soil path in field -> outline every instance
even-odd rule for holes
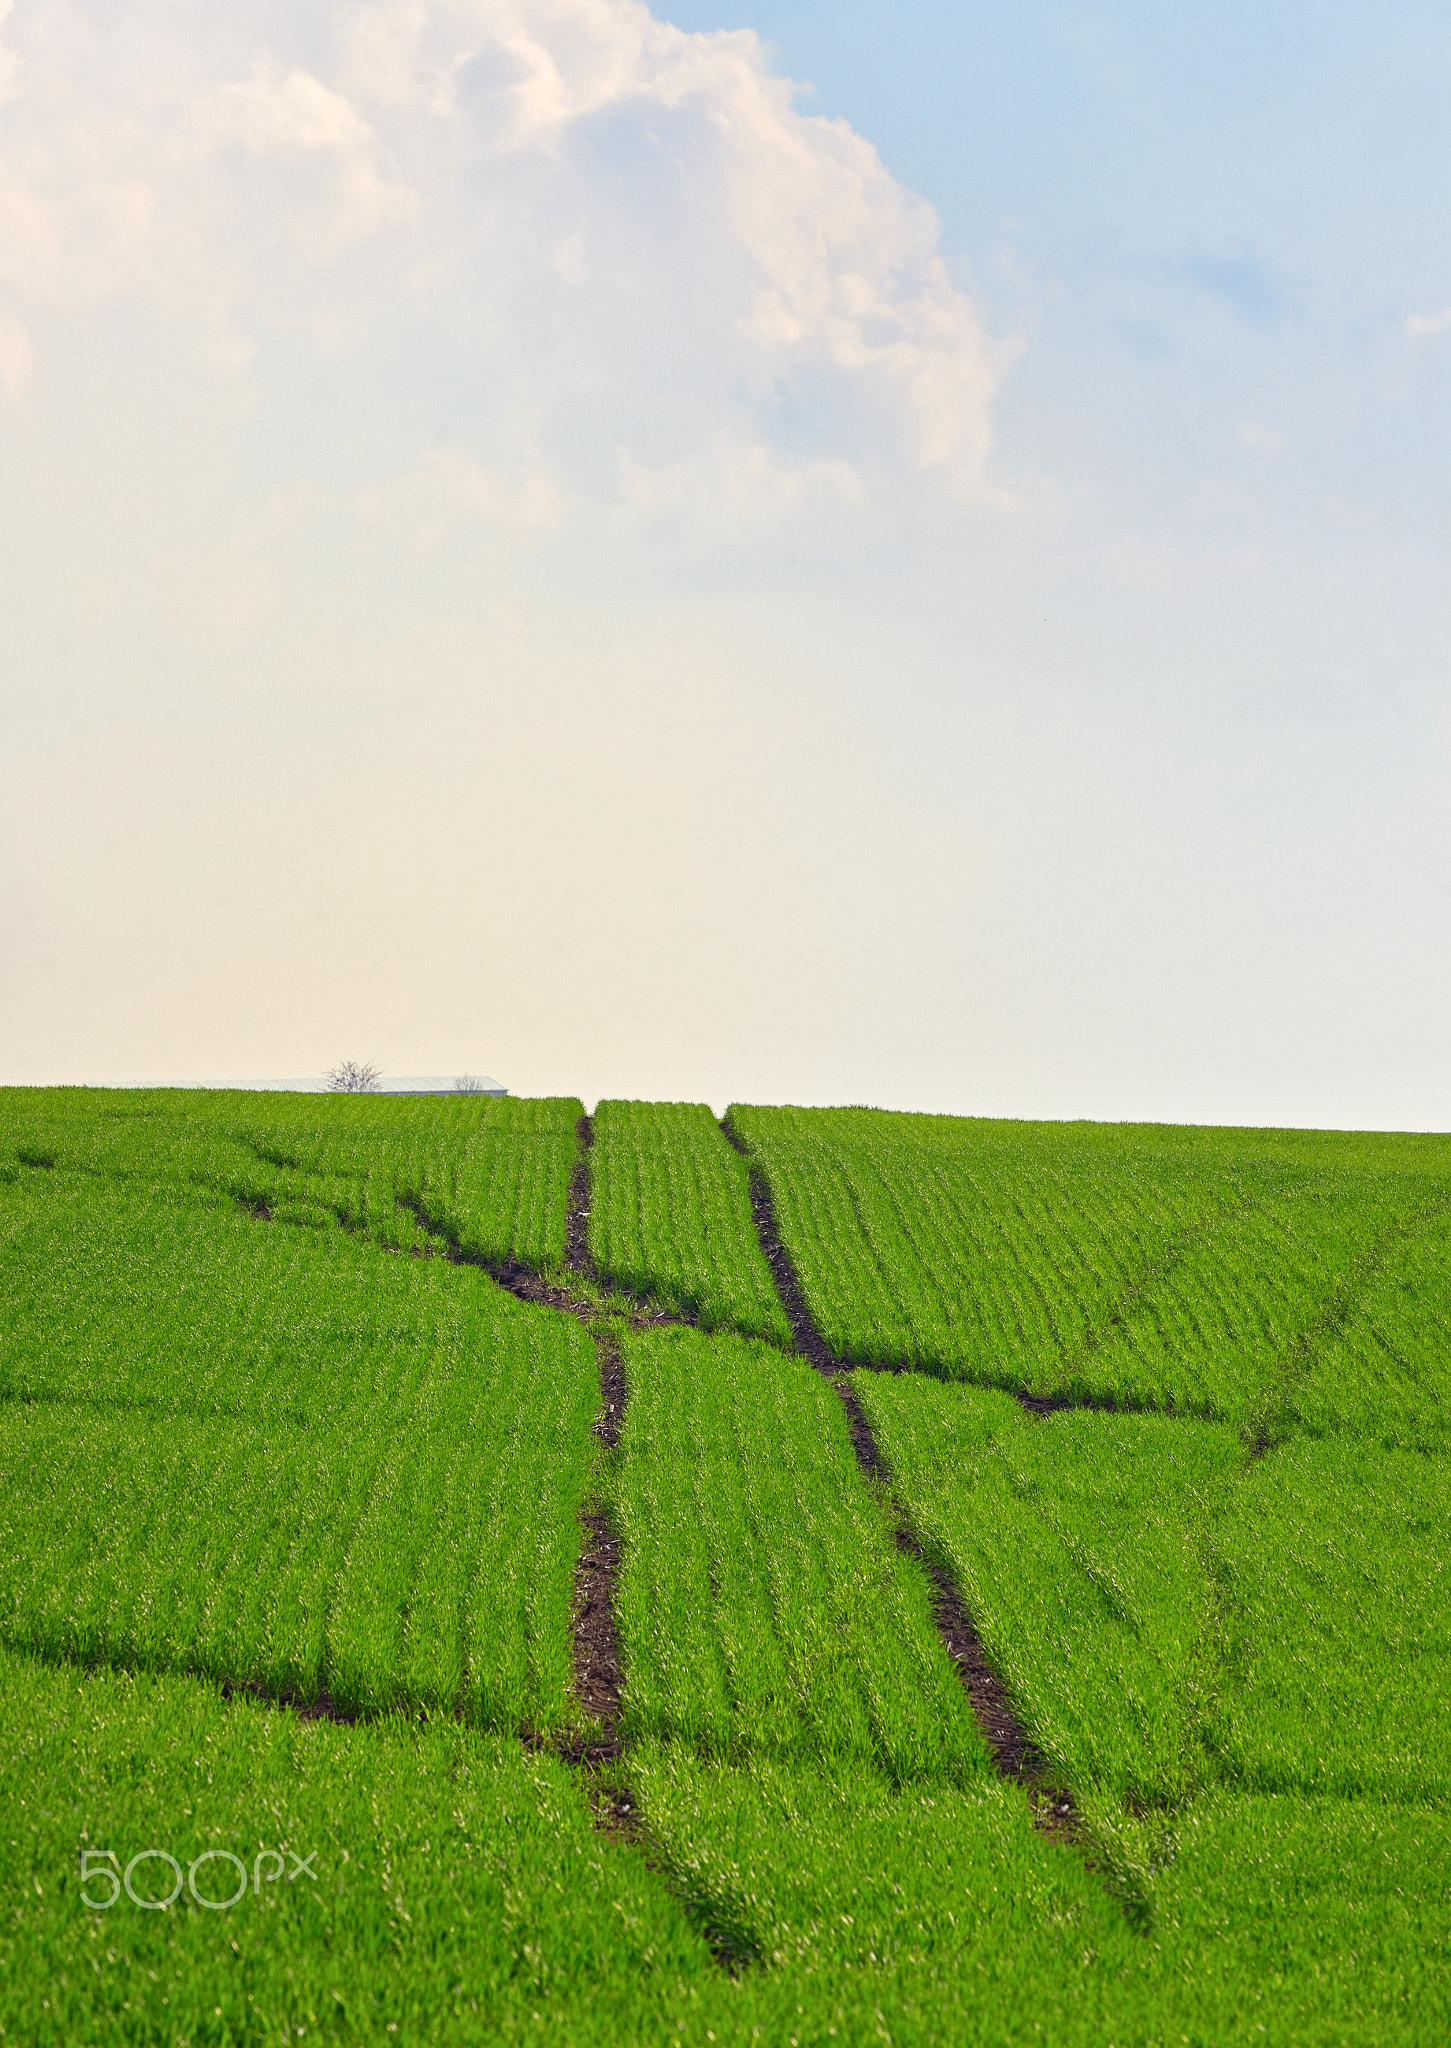
[[[605,1836],[638,1849],[653,1863],[651,1840],[624,1772],[627,1747],[623,1729],[625,1676],[614,1612],[621,1567],[621,1540],[597,1504],[579,1514],[585,1539],[576,1567],[572,1631],[574,1682],[578,1699],[596,1726],[569,1739],[526,1735],[528,1746],[549,1749],[579,1770],[597,1826]],[[524,1303],[573,1316],[592,1330],[600,1368],[601,1408],[593,1428],[608,1453],[619,1447],[629,1391],[615,1331],[673,1324],[700,1327],[693,1318],[640,1298],[590,1296],[568,1285],[570,1274],[597,1291],[604,1288],[589,1250],[591,1117],[583,1115],[577,1125],[581,1152],[570,1177],[563,1263],[551,1278],[517,1261],[495,1261],[468,1250],[420,1200],[401,1198],[399,1203],[442,1248],[413,1254],[474,1266]],[[1031,1743],[948,1575],[928,1558],[905,1513],[899,1510],[896,1543],[920,1565],[932,1588],[933,1617],[1000,1772],[1025,1787],[1038,1825],[1047,1834],[1075,1840],[1083,1827],[1069,1796],[1048,1786],[1046,1761]],[[811,1316],[797,1273],[780,1239],[768,1184],[752,1161],[750,1192],[757,1237],[772,1272],[798,1350],[833,1387],[846,1413],[859,1467],[868,1480],[890,1484],[891,1475],[843,1362],[832,1356]],[[264,1690],[252,1681],[222,1682],[223,1695],[254,1697],[308,1718],[349,1724],[372,1717],[335,1702],[325,1690],[311,1700]],[[709,1926],[695,1902],[681,1898],[682,1907],[720,1965],[734,1974],[759,1957]],[[729,1141],[749,1161],[748,1149],[726,1121],[720,1125]],[[249,1211],[260,1222],[272,1222],[268,1207],[256,1202]],[[1065,1403],[1021,1399],[1040,1412]]]
[[[747,1146],[726,1117],[720,1120],[720,1127],[729,1144],[747,1161],[752,1212],[758,1241],[769,1265],[799,1353],[824,1374],[832,1378],[844,1369],[842,1363],[831,1355],[812,1318],[796,1270],[780,1238],[770,1190],[760,1169],[752,1159]]]
[[[1028,1790],[1037,1825],[1046,1833],[1072,1839],[1081,1833],[1083,1825],[1069,1794],[1048,1784],[1048,1766],[1015,1711],[1005,1683],[993,1667],[949,1574],[929,1560],[907,1514],[899,1506],[896,1538],[899,1549],[916,1560],[932,1584],[934,1622],[971,1703],[976,1719],[1000,1772]],[[769,1185],[727,1118],[720,1125],[730,1143],[750,1164],[750,1196],[758,1239],[769,1264],[799,1352],[830,1382],[845,1408],[858,1465],[867,1479],[890,1484],[891,1474],[843,1362],[832,1355],[812,1317],[800,1280],[780,1235]],[[1036,1402],[1023,1397],[1036,1413],[1061,1404]]]
[[[620,1566],[620,1542],[603,1511],[594,1507],[580,1516],[589,1538],[577,1566],[573,1632],[574,1668],[577,1694],[587,1711],[598,1719],[601,1729],[570,1752],[573,1761],[593,1769],[619,1761],[623,1748],[620,1725],[623,1703],[623,1674],[614,1609]],[[622,1358],[612,1337],[597,1337],[601,1385],[601,1412],[594,1429],[607,1450],[614,1451],[619,1441],[628,1394]]]
[[[414,1248],[414,1257],[444,1256],[453,1263],[474,1266],[519,1301],[572,1316],[588,1325],[605,1316],[621,1316],[633,1331],[675,1325],[699,1327],[693,1318],[624,1292],[605,1299],[584,1240],[588,1211],[588,1170],[578,1163],[571,1178],[564,1270],[601,1289],[601,1296],[579,1293],[559,1279],[549,1279],[533,1267],[516,1260],[494,1260],[466,1249],[441,1220],[416,1198],[399,1197],[399,1206],[444,1247],[442,1253]],[[591,1120],[582,1117],[581,1127]]]
[[[218,1684],[223,1699],[246,1698],[267,1706],[288,1709],[300,1720],[326,1720],[340,1725],[355,1726],[371,1717],[351,1707],[338,1704],[325,1688],[310,1699],[291,1690],[269,1691],[257,1680],[237,1681],[223,1677]]]
[[[567,1268],[592,1279],[597,1277],[588,1245],[588,1225],[591,1202],[589,1154],[594,1142],[593,1118],[586,1112],[578,1120],[576,1128],[581,1151],[572,1173],[568,1196],[564,1263]]]

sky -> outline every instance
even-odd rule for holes
[[[1451,1127],[1451,4],[949,5],[932,0],[684,0],[661,14],[630,0],[0,0],[0,1082],[146,1082],[313,1074],[348,1056],[396,1073],[489,1072],[518,1093],[880,1105],[974,1114],[1437,1129]]]

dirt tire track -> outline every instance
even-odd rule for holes
[[[781,1238],[770,1189],[743,1140],[727,1117],[720,1120],[720,1128],[730,1144],[749,1164],[750,1199],[758,1240],[772,1272],[799,1352],[828,1377],[855,1370],[895,1373],[914,1372],[923,1369],[914,1364],[853,1362],[850,1366],[830,1351],[813,1320],[799,1276]],[[1121,1412],[1121,1404],[1101,1399],[1083,1399],[1061,1394],[1037,1396],[1020,1389],[1004,1388],[1025,1410],[1038,1417],[1081,1406],[1109,1412]],[[857,1422],[853,1422],[853,1437],[858,1441]]]
[[[675,1891],[678,1882],[655,1850],[621,1766],[628,1750],[623,1730],[625,1680],[615,1613],[622,1545],[603,1508],[595,1504],[578,1516],[586,1538],[576,1568],[571,1640],[576,1697],[598,1727],[566,1739],[524,1732],[525,1747],[555,1754],[579,1770],[596,1827],[604,1836],[639,1851]],[[932,1614],[999,1771],[1027,1790],[1037,1827],[1050,1835],[1077,1842],[1083,1825],[1067,1794],[1046,1788],[1046,1765],[1018,1717],[948,1574],[929,1559],[907,1517],[900,1510],[895,1542],[917,1562],[932,1586]],[[813,1320],[795,1268],[781,1240],[768,1183],[727,1118],[719,1128],[750,1166],[749,1189],[757,1237],[773,1275],[798,1350],[831,1385],[845,1408],[858,1465],[867,1479],[889,1485],[891,1476],[843,1361],[832,1356]],[[517,1261],[498,1262],[469,1251],[415,1200],[400,1198],[400,1206],[445,1247],[442,1252],[414,1250],[414,1256],[439,1256],[478,1268],[522,1302],[593,1323],[612,1311]],[[592,1117],[585,1113],[576,1124],[582,1154],[571,1171],[563,1268],[601,1285],[587,1242],[591,1191],[588,1153],[594,1142]],[[629,1392],[616,1337],[595,1331],[602,1404],[593,1429],[608,1452],[619,1445]],[[267,1694],[256,1681],[222,1681],[223,1696],[250,1696],[309,1718],[349,1725],[372,1717],[338,1704],[325,1689],[309,1700],[292,1693]],[[732,1976],[761,1958],[709,1925],[696,1905],[682,1898],[686,1916],[702,1935],[717,1963]],[[625,1319],[631,1329],[695,1320],[641,1301]],[[1070,1402],[1019,1395],[1024,1404],[1040,1414]],[[272,1222],[271,1209],[261,1202],[245,1204],[256,1221]]]
[[[770,1188],[746,1144],[727,1117],[720,1119],[720,1128],[729,1143],[748,1163],[751,1208],[758,1242],[770,1268],[798,1350],[819,1371],[831,1378],[844,1369],[844,1362],[831,1354],[816,1326],[794,1265],[781,1239]]]
[[[599,1729],[563,1746],[563,1755],[581,1772],[594,1823],[600,1833],[624,1846],[645,1846],[635,1793],[619,1776],[626,1745],[622,1727],[625,1678],[615,1610],[621,1567],[621,1541],[602,1504],[597,1503],[579,1515],[587,1539],[576,1568],[572,1637],[575,1690],[580,1703]],[[587,1244],[591,1200],[589,1153],[594,1141],[593,1120],[586,1112],[576,1126],[582,1153],[572,1172],[568,1195],[564,1267],[598,1285],[598,1276]],[[593,1429],[607,1453],[614,1453],[620,1442],[629,1393],[619,1342],[610,1332],[595,1333],[602,1406]],[[591,1320],[599,1313],[598,1305],[570,1295],[567,1289],[520,1276],[523,1283],[514,1289],[522,1298]]]
[[[366,1722],[373,1717],[349,1706],[339,1704],[325,1688],[310,1699],[292,1689],[270,1692],[257,1679],[235,1680],[224,1676],[216,1682],[223,1700],[244,1699],[291,1712],[302,1721],[326,1720],[338,1725],[351,1726]],[[205,1679],[205,1674],[193,1673],[188,1675]]]
[[[551,1279],[538,1269],[517,1260],[499,1261],[466,1249],[454,1235],[415,1198],[398,1197],[399,1206],[412,1215],[421,1228],[442,1242],[443,1251],[414,1246],[410,1255],[416,1258],[444,1257],[451,1263],[470,1266],[481,1271],[520,1302],[572,1316],[586,1325],[606,1315],[621,1314],[633,1331],[672,1326],[700,1327],[689,1317],[625,1294],[616,1303],[602,1302],[576,1293],[557,1279]],[[571,1184],[571,1201],[581,1168],[577,1165]],[[592,1271],[582,1275],[602,1286]],[[581,1271],[577,1265],[567,1270]]]
[[[931,1586],[933,1620],[1000,1775],[1020,1785],[1028,1795],[1036,1825],[1046,1834],[1075,1840],[1083,1831],[1083,1823],[1069,1792],[1052,1782],[1051,1767],[1019,1716],[1006,1683],[994,1666],[949,1571],[929,1556],[905,1509],[897,1504],[897,1549],[916,1560]],[[852,1388],[844,1378],[832,1381],[851,1418],[853,1441],[864,1477],[891,1485],[891,1473]]]
[[[575,1689],[582,1705],[601,1724],[599,1733],[561,1751],[581,1772],[596,1829],[609,1840],[638,1851],[676,1897],[687,1919],[700,1933],[717,1965],[733,1976],[759,1957],[754,1949],[743,1950],[711,1924],[683,1890],[677,1876],[650,1837],[634,1791],[621,1767],[628,1751],[622,1726],[625,1679],[614,1610],[621,1563],[621,1542],[603,1509],[593,1508],[579,1517],[591,1538],[577,1566],[574,1626]],[[594,1429],[608,1452],[619,1446],[629,1391],[618,1343],[612,1334],[596,1336],[601,1378],[601,1410]]]
[[[598,1278],[588,1244],[588,1226],[591,1202],[590,1172],[588,1154],[594,1143],[593,1117],[586,1112],[578,1119],[576,1128],[581,1154],[572,1171],[567,1202],[564,1266],[593,1280]]]
[[[620,1542],[601,1507],[593,1506],[579,1516],[587,1537],[576,1570],[572,1655],[577,1697],[600,1729],[553,1747],[583,1771],[596,1822],[606,1833],[634,1843],[643,1837],[635,1801],[616,1776],[626,1748],[621,1730],[624,1678],[614,1611],[620,1568]],[[1075,1837],[1083,1825],[1067,1793],[1047,1786],[1047,1765],[1014,1710],[1006,1685],[994,1669],[950,1576],[929,1558],[909,1519],[899,1506],[896,1539],[899,1549],[916,1560],[931,1584],[933,1617],[999,1771],[1028,1791],[1038,1825],[1051,1834]],[[800,1354],[829,1382],[844,1407],[859,1468],[868,1480],[889,1486],[892,1477],[843,1361],[832,1354],[815,1324],[792,1260],[781,1239],[770,1188],[727,1117],[719,1125],[732,1147],[748,1161],[752,1219]],[[592,1323],[603,1307],[517,1261],[497,1262],[469,1252],[418,1202],[404,1202],[421,1226],[444,1242],[448,1259],[480,1268],[519,1300]],[[588,1153],[593,1143],[593,1119],[584,1114],[577,1125],[582,1152],[571,1176],[564,1266],[599,1285],[587,1241],[591,1192]],[[597,1331],[602,1407],[594,1428],[605,1448],[612,1451],[619,1443],[628,1393],[622,1359],[614,1336]],[[647,1328],[685,1319],[648,1307],[628,1319],[631,1328]],[[1017,1395],[1023,1405],[1039,1416],[1073,1404],[1062,1398]],[[295,1702],[310,1717],[349,1718],[322,1694],[316,1702]]]
[[[837,1393],[847,1413],[853,1446],[860,1469],[868,1479],[890,1483],[890,1472],[878,1446],[856,1391],[845,1373],[828,1372],[824,1375]]]
[[[587,1739],[571,1753],[571,1760],[595,1770],[618,1761],[624,1751],[620,1725],[623,1709],[624,1675],[614,1611],[620,1571],[621,1543],[602,1507],[584,1510],[579,1519],[590,1537],[577,1565],[573,1633],[575,1686],[581,1705],[602,1724],[600,1734]],[[609,1452],[618,1447],[628,1394],[621,1354],[613,1337],[596,1338],[601,1382],[601,1411],[593,1429]]]

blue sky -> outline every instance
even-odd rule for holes
[[[654,15],[633,0],[254,0],[212,16],[173,0],[11,0],[0,17],[0,966],[0,1079],[115,1079],[314,1072],[347,1055],[399,1071],[485,1068],[519,1090],[888,1104],[990,1113],[1446,1126],[1451,900],[1448,507],[1451,383],[1451,7],[700,6]]]

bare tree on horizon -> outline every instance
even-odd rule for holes
[[[325,1077],[330,1091],[364,1093],[379,1092],[380,1070],[374,1063],[343,1060],[329,1070]]]

